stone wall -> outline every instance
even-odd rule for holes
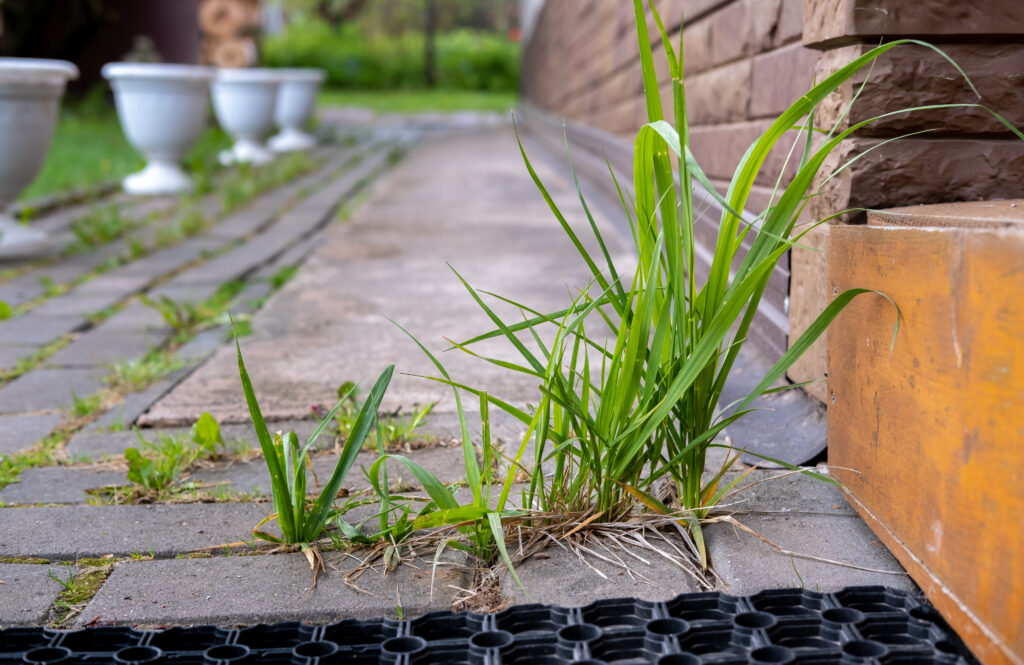
[[[1019,0],[993,0],[983,3],[961,0],[655,0],[677,44],[681,14],[685,15],[684,41],[686,88],[693,152],[715,184],[724,188],[744,150],[789,103],[826,75],[882,41],[912,35],[938,45],[960,64],[980,93],[980,101],[953,66],[940,55],[921,46],[897,46],[820,106],[815,123],[833,125],[859,89],[859,99],[839,127],[910,106],[981,102],[1024,128],[1024,15]],[[820,219],[849,208],[880,208],[911,204],[1021,196],[1024,191],[1024,144],[984,110],[958,108],[892,116],[844,141],[828,165],[831,169],[858,155],[864,155],[826,184],[807,209],[807,220]],[[642,84],[634,30],[633,3],[626,0],[546,0],[524,55],[524,95],[533,103],[556,114],[630,139],[645,119]],[[832,297],[827,275],[827,224],[808,236],[790,259],[789,334],[792,341]],[[794,169],[785,167],[788,144],[766,163],[749,206],[754,213],[762,209],[781,174],[783,184]],[[824,343],[819,343],[789,374],[797,382],[824,376],[828,367]],[[668,102],[668,73],[656,38],[663,97]],[[823,381],[808,390],[824,402],[829,395]],[[851,212],[833,223],[860,223],[864,214]],[[891,143],[891,137],[915,134]]]

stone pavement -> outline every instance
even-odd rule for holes
[[[223,323],[182,340],[157,313],[137,302],[138,293],[165,293],[183,301],[207,298],[226,282],[243,282],[230,310],[237,316],[249,312],[252,334],[241,339],[250,374],[272,428],[295,428],[301,437],[312,431],[311,405],[332,403],[338,385],[347,380],[369,383],[388,362],[398,365],[384,408],[391,410],[437,401],[424,429],[436,443],[405,452],[445,481],[459,480],[462,450],[450,442],[459,434],[449,390],[410,374],[434,374],[424,355],[387,317],[406,327],[437,353],[446,349],[445,337],[469,336],[489,326],[446,262],[475,285],[542,307],[557,307],[587,276],[523,169],[510,128],[485,117],[467,132],[429,126],[404,160],[376,180],[347,223],[333,223],[336,211],[388,165],[389,140],[412,138],[397,124],[354,146],[325,148],[318,168],[260,197],[193,236],[97,274],[76,257],[22,270],[0,283],[12,303],[32,303],[0,327],[0,345],[23,371],[0,384],[0,465],[10,482],[0,492],[0,624],[226,624],[420,614],[472,596],[482,575],[465,556],[445,555],[434,569],[432,552],[385,575],[378,564],[349,585],[345,579],[362,553],[357,549],[327,553],[327,569],[314,590],[305,557],[223,544],[247,541],[254,525],[271,512],[268,478],[259,457],[205,463],[187,479],[207,493],[151,505],[108,505],[87,490],[124,483],[123,450],[136,444],[133,423],[152,441],[159,432],[182,436],[204,410],[219,418],[226,439],[255,442],[239,383],[233,345],[226,341]],[[735,519],[708,526],[707,539],[719,589],[745,594],[770,585],[828,590],[855,583],[913,588],[906,575],[833,487],[804,477],[755,470],[746,489],[731,498],[727,513]],[[609,555],[599,542],[582,559],[555,545],[518,566],[524,590],[499,573],[487,606],[531,600],[575,605],[610,596],[664,597],[704,588],[699,580],[649,549]],[[453,377],[522,404],[533,398],[535,386],[456,351],[441,354]],[[183,364],[136,391],[112,391],[107,386],[110,362],[143,355],[150,346],[168,350]],[[58,603],[61,587],[48,573],[66,576],[64,562],[108,575],[93,597],[69,614]],[[573,224],[584,224],[574,189],[558,165],[541,160],[536,167]],[[29,287],[44,269],[72,286],[50,298]],[[80,400],[94,393],[105,399],[86,416],[68,414],[72,387]],[[313,465],[321,480],[333,466],[332,440],[325,439]],[[350,493],[368,486],[358,469],[371,464],[375,456],[364,452],[345,486]],[[496,418],[495,435],[509,445],[522,437],[518,424]],[[415,490],[415,478],[393,465],[390,480]],[[271,279],[284,267],[302,266],[284,286]],[[104,317],[84,317],[97,305],[115,308]],[[624,239],[611,248],[618,257],[629,256]],[[373,506],[361,506],[351,519],[371,517]],[[630,559],[628,568],[610,563],[617,555]],[[611,238],[609,221],[598,219]]]

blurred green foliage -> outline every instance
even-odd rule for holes
[[[282,33],[265,39],[263,43],[263,59],[266,67],[319,67],[327,70],[329,86],[338,88],[376,90],[419,88],[424,86],[424,36],[420,33],[410,32],[398,35],[368,34],[352,23],[336,28],[314,18],[300,18],[292,22]],[[495,91],[515,91],[518,85],[520,48],[503,34],[466,30],[456,30],[436,36],[437,88],[453,90]]]

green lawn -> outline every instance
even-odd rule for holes
[[[88,186],[117,179],[142,168],[144,160],[128,143],[123,134],[114,107],[100,99],[90,98],[79,104],[64,104],[50,148],[43,166],[33,183],[21,193],[18,200],[28,200],[49,194]],[[217,152],[230,144],[230,140],[218,127],[207,128],[185,161],[194,170],[202,164],[212,165]]]
[[[322,91],[318,100],[321,107],[334,106],[352,106],[368,108],[377,112],[388,113],[447,112],[471,110],[506,112],[515,105],[517,98],[516,92],[486,92],[439,90],[407,90],[385,91],[328,89]]]

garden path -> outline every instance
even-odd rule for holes
[[[254,312],[242,343],[256,389],[275,426],[309,434],[311,404],[331,402],[338,384],[346,380],[370,381],[386,363],[395,362],[400,372],[433,373],[422,354],[385,316],[395,319],[439,351],[446,337],[470,335],[488,324],[444,261],[448,261],[473,284],[545,307],[563,303],[568,289],[587,278],[522,167],[511,129],[486,118],[470,131],[454,133],[442,120],[404,124],[390,120],[361,142],[322,149],[319,167],[257,197],[237,211],[221,215],[215,197],[201,202],[215,222],[186,238],[100,272],[78,253],[44,268],[60,275],[65,291],[19,296],[26,305],[0,327],[0,345],[18,373],[0,386],[0,485],[0,625],[54,623],[61,625],[243,623],[300,619],[320,622],[347,616],[413,615],[449,607],[480,579],[464,558],[447,553],[435,574],[428,562],[413,562],[386,576],[374,568],[349,586],[343,575],[356,564],[351,552],[330,552],[317,589],[301,554],[233,555],[220,545],[249,538],[250,529],[272,510],[266,499],[267,480],[259,460],[214,464],[194,472],[191,481],[253,493],[247,501],[230,492],[206,493],[202,504],[187,495],[148,505],[108,505],[84,490],[124,482],[123,464],[83,462],[119,456],[136,438],[123,427],[140,423],[147,438],[190,424],[205,410],[223,421],[225,437],[253,440],[223,319],[185,338],[136,298],[141,293],[194,301],[210,297],[226,281],[241,280],[229,309],[237,315]],[[724,590],[745,595],[766,587],[799,586],[825,591],[852,584],[913,585],[836,489],[798,475],[754,485],[734,502],[735,517],[784,549],[819,559],[792,557],[727,523],[708,528],[708,544]],[[486,606],[526,600],[576,605],[601,597],[628,596],[662,599],[701,588],[694,578],[644,549],[630,572],[589,556],[588,564],[557,548],[518,567],[529,597],[506,579],[481,600]],[[422,379],[396,374],[388,408],[441,400],[429,421],[439,445],[407,452],[445,481],[458,480],[460,450],[445,445],[457,431],[447,392]],[[107,388],[108,363],[145,354],[152,345],[168,351],[182,365],[134,391]],[[443,355],[455,377],[521,403],[530,400],[534,387],[454,351]],[[574,191],[563,171],[529,146],[543,178],[574,223],[582,223]],[[417,138],[429,134],[391,171],[388,147]],[[70,416],[71,392],[100,396],[86,415]],[[39,279],[37,266],[0,281],[0,290]],[[329,444],[313,465],[322,474],[334,460]],[[123,237],[106,246],[99,251],[122,257],[128,241]],[[503,421],[496,433],[509,442],[519,434],[516,426]],[[53,578],[76,577],[75,595]],[[287,266],[301,266],[293,279],[282,285]],[[354,198],[376,177],[366,201]],[[755,482],[778,474],[755,470]],[[832,565],[820,559],[840,560],[855,567]],[[243,544],[233,553],[258,554]],[[349,491],[366,486],[353,477]],[[173,211],[155,223],[171,224]],[[370,516],[366,505],[353,514]]]

